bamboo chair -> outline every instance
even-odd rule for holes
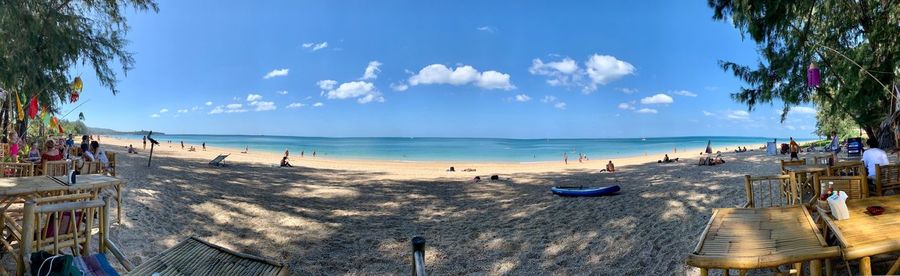
[[[866,176],[867,174],[865,166],[861,161],[850,161],[846,162],[837,162],[832,166],[828,167],[827,174],[829,176]]]
[[[71,166],[71,161],[63,160],[57,161],[47,161],[43,162],[42,168],[42,174],[48,176],[65,176],[68,174],[68,170]]]
[[[171,248],[148,260],[132,270],[128,275],[153,275],[157,273],[161,275],[288,275],[288,267],[280,262],[256,256],[240,253],[202,240],[196,237],[190,237]]]
[[[824,186],[826,189],[828,186],[828,182],[833,182],[833,191],[842,191],[846,192],[848,196],[848,200],[867,198],[869,194],[866,175],[859,175],[857,176],[814,176],[814,183],[820,187]]]
[[[869,191],[875,193],[872,195],[879,196],[884,196],[885,191],[888,190],[893,189],[894,193],[896,194],[900,193],[900,165],[878,165],[876,167],[874,183],[874,191]]]
[[[814,165],[825,165],[825,166],[829,165],[829,161],[831,157],[832,156],[814,156]]]
[[[788,166],[806,165],[806,158],[795,161],[789,161],[781,160],[781,169],[782,173],[786,173],[785,167]]]
[[[109,197],[87,201],[79,201],[42,205],[37,204],[37,199],[26,202],[24,212],[23,235],[21,251],[23,259],[24,270],[27,274],[35,275],[31,268],[31,261],[30,257],[32,252],[44,250],[52,254],[64,253],[61,249],[71,248],[70,253],[76,257],[75,263],[81,261],[89,263],[88,259],[106,259],[105,252],[111,252],[124,268],[129,271],[133,268],[131,262],[127,260],[116,245],[109,239]],[[95,219],[98,226],[98,251],[103,254],[90,255]],[[61,229],[70,232],[61,234]]]
[[[772,207],[796,205],[798,202],[796,195],[796,189],[790,188],[790,176],[786,175],[760,176],[755,176],[745,175],[745,190],[747,198],[747,202],[741,207],[746,208]]]
[[[20,163],[0,162],[0,177],[19,177],[34,176],[34,165],[31,163]]]
[[[116,177],[116,153],[114,152],[108,152],[107,150],[106,155],[108,160],[108,164],[106,169],[105,167],[105,172],[111,176]]]
[[[80,162],[76,162],[76,169],[79,173],[83,175],[92,174],[101,174],[103,170],[103,166],[101,162],[97,161],[82,161]]]

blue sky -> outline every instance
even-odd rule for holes
[[[120,78],[120,94],[115,96],[100,86],[89,70],[75,68],[73,74],[84,76],[85,87],[80,106],[73,114],[84,112],[88,125],[123,130],[149,129],[171,133],[293,135],[306,136],[407,136],[543,138],[684,136],[693,135],[786,136],[810,137],[815,125],[814,110],[806,106],[791,113],[783,125],[777,117],[782,104],[764,105],[749,113],[729,97],[742,83],[716,65],[720,59],[748,64],[757,62],[756,47],[728,23],[713,21],[705,1],[606,1],[598,4],[591,1],[378,1],[159,1],[160,13],[130,13],[129,50],[135,53],[136,68]]]

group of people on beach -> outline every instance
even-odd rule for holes
[[[48,136],[45,138],[38,137],[30,143],[25,138],[21,136],[14,130],[10,130],[4,138],[3,136],[0,142],[9,144],[8,156],[4,156],[4,161],[11,162],[28,162],[36,165],[37,168],[43,168],[43,164],[49,161],[74,160],[74,168],[76,172],[80,172],[86,162],[99,162],[103,168],[108,168],[109,164],[109,160],[105,151],[100,147],[98,135],[96,141],[93,135],[83,135],[79,146],[75,146],[74,135],[69,133],[66,138]],[[28,154],[23,154],[23,147]]]

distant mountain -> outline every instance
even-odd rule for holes
[[[94,127],[88,127],[88,129],[91,134],[106,135],[146,135],[150,132],[145,130],[135,131],[119,131],[111,129]],[[154,134],[166,135],[164,133],[160,132],[156,131]]]

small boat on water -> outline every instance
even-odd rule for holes
[[[564,186],[552,187],[551,191],[555,194],[562,196],[583,197],[587,197],[607,195],[615,193],[620,191],[620,187],[617,185],[613,186],[599,187],[585,187],[581,186],[577,187],[568,187]]]

